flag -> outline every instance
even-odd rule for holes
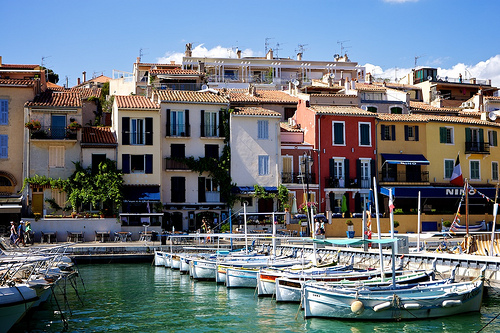
[[[451,177],[450,183],[457,186],[463,186],[464,184],[461,168],[459,158],[459,156],[458,155],[453,170]]]

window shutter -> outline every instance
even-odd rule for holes
[[[358,159],[356,161],[356,178],[358,182],[358,187],[361,187],[361,161],[362,160]]]
[[[130,172],[130,155],[128,154],[122,154],[122,172],[125,174],[129,174]]]
[[[441,127],[439,128],[440,134],[440,143],[446,143],[446,129],[445,127]]]
[[[493,142],[491,144],[496,147],[497,145],[497,133],[496,131],[492,131],[492,140]]]
[[[186,109],[185,112],[185,133],[186,137],[190,137],[190,133],[189,116],[189,110]]]
[[[122,120],[122,145],[130,145],[130,118],[128,117],[123,117]]]
[[[396,140],[395,125],[391,125],[391,140],[394,141]]]
[[[479,141],[480,143],[484,143],[484,131],[481,127],[479,130]]]
[[[145,173],[148,174],[152,174],[153,172],[153,155],[151,154],[146,154],[145,157]]]
[[[206,136],[205,133],[205,124],[204,119],[205,121],[204,116],[204,110],[201,110],[201,114],[200,127],[200,136],[202,137]]]
[[[171,112],[170,112],[171,110],[170,109],[166,109],[166,136],[170,136],[170,116]]]
[[[198,177],[198,202],[206,202],[205,187],[205,177]]]
[[[470,128],[465,128],[466,142],[469,142],[469,144],[472,140],[472,133]]]
[[[8,158],[8,135],[0,135],[0,158],[4,159]]]
[[[334,159],[329,159],[329,170],[330,178],[334,179]]]
[[[224,132],[224,125],[223,119],[224,115],[224,111],[220,110],[219,112],[218,123],[219,137],[224,137],[225,133]]]
[[[8,100],[0,100],[0,125],[8,125]]]
[[[345,186],[347,187],[349,183],[350,178],[349,177],[349,161],[350,160],[346,159],[344,161],[344,167],[345,171],[344,173],[345,177],[344,182],[345,180]]]
[[[387,138],[385,136],[385,125],[381,125],[381,140],[386,140]]]
[[[415,126],[414,129],[414,133],[415,141],[419,141],[419,126]]]
[[[405,139],[405,141],[408,141],[409,137],[408,129],[408,125],[404,125]]]
[[[152,117],[149,117],[145,118],[145,129],[146,133],[145,134],[145,144],[148,145],[153,145],[153,119]]]

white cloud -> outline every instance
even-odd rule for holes
[[[468,65],[461,63],[456,64],[450,68],[445,68],[437,67],[438,71],[438,76],[445,78],[445,77],[457,79],[461,73],[464,80],[475,78],[479,80],[491,80],[491,86],[500,87],[500,54],[492,57],[485,61],[482,61],[473,65]],[[371,73],[376,78],[388,79],[394,81],[396,76],[399,79],[411,72],[411,68],[389,68],[384,70],[379,66],[368,63],[364,65],[367,73]]]
[[[208,50],[203,44],[195,46],[192,50],[192,57],[200,57],[223,58],[237,58],[236,49],[228,48],[219,45]],[[167,52],[164,56],[157,59],[157,63],[169,63],[174,60],[178,64],[182,64],[182,58],[184,57],[184,53],[176,52]],[[242,50],[242,57],[250,57],[255,56],[255,53],[250,49]]]

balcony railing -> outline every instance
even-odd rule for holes
[[[316,182],[314,173],[309,173],[307,179],[306,178],[304,173],[300,173],[282,172],[282,183],[295,184],[304,184],[308,183],[311,184],[315,184]]]
[[[205,137],[218,137],[218,126],[216,125],[208,125],[206,124],[201,128],[202,132],[202,136]]]
[[[220,202],[220,192],[216,191],[207,191],[206,190],[205,195],[206,202]]]
[[[167,137],[168,136],[179,137],[189,137],[190,135],[190,125],[188,124],[170,124],[170,126]]]
[[[157,90],[175,90],[192,91],[196,91],[201,90],[202,84],[203,83],[156,83],[152,86]]]
[[[189,170],[189,168],[185,163],[174,160],[170,158],[166,158],[166,170]]]
[[[465,153],[469,153],[486,154],[490,154],[490,147],[489,143],[485,142],[466,142]]]
[[[429,182],[429,171],[421,171],[419,172],[399,172],[395,173],[395,172],[390,173],[384,172],[379,172],[379,181],[384,182],[399,182],[424,183]]]
[[[77,130],[72,130],[65,127],[45,126],[40,127],[42,128],[30,130],[30,135],[31,139],[38,139],[67,140],[77,140]]]
[[[371,188],[371,179],[369,178],[363,178],[362,177],[361,182],[360,184],[357,178],[350,179],[347,183],[344,179],[340,179],[335,177],[326,177],[325,180],[325,187],[332,188]]]

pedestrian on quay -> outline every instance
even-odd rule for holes
[[[25,243],[32,245],[34,244],[34,237],[30,222],[31,221],[27,221],[25,227]]]
[[[16,227],[14,221],[10,221],[10,241],[12,245],[16,245],[17,237],[18,237],[17,234]]]
[[[17,228],[17,238],[16,243],[18,246],[20,242],[21,244],[22,242],[23,246],[26,246],[24,238],[25,231],[24,228],[24,221],[21,220]]]

